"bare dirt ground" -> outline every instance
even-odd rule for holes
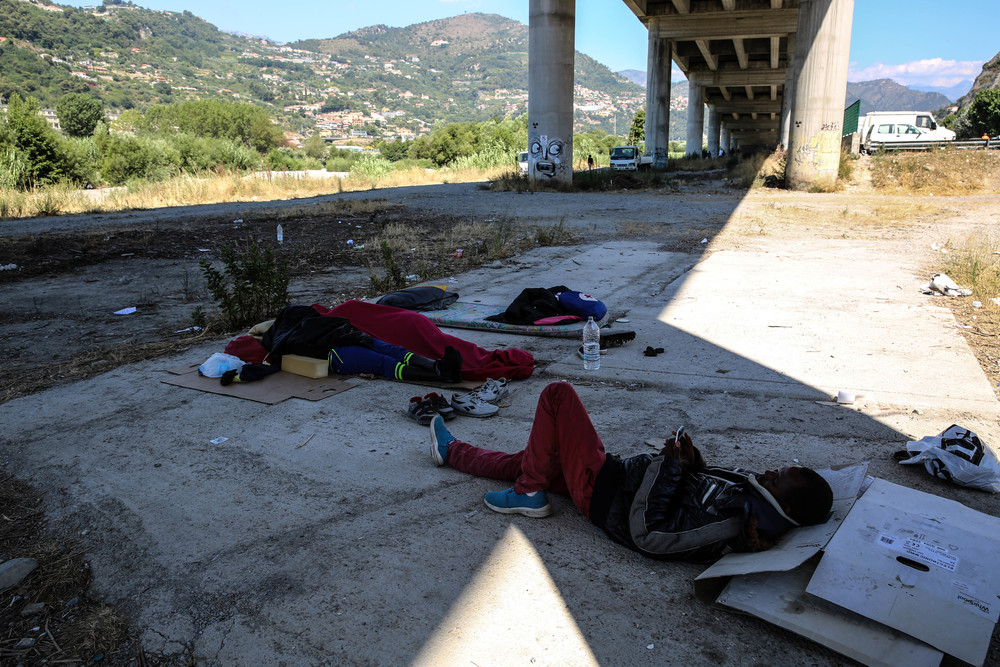
[[[5,373],[0,382],[0,401],[91,376],[133,361],[177,352],[227,333],[216,328],[204,333],[188,331],[195,308],[213,308],[198,265],[201,259],[217,260],[222,246],[243,244],[250,238],[273,244],[279,256],[290,261],[292,302],[335,302],[374,295],[368,277],[372,254],[357,249],[392,224],[416,229],[421,240],[403,262],[404,274],[425,270],[439,277],[476,266],[474,252],[459,261],[444,253],[449,229],[468,221],[514,220],[521,244],[529,244],[534,228],[565,230],[578,239],[593,243],[623,238],[649,240],[667,249],[702,255],[723,248],[753,248],[760,239],[865,239],[892,253],[905,252],[931,276],[946,259],[938,249],[958,246],[969,237],[988,234],[1000,214],[1000,197],[933,198],[877,195],[861,184],[834,194],[809,194],[770,190],[740,191],[721,180],[685,181],[659,191],[591,193],[574,197],[552,193],[492,193],[476,183],[355,193],[290,203],[231,204],[98,216],[0,222],[0,335],[6,343],[0,351]],[[46,538],[45,556],[83,570],[67,590],[47,591],[48,599],[86,599],[85,558],[66,537],[46,535],[43,520],[35,518],[18,535],[0,533],[0,550],[13,551],[22,540]],[[986,312],[956,298],[949,303],[994,387],[1000,382],[998,343]],[[71,612],[49,617],[40,633],[59,640],[98,650],[100,644],[83,629],[70,629]],[[124,619],[113,624],[118,649],[103,658],[116,664],[156,664],[156,659],[130,643]],[[20,507],[20,516],[32,516],[31,490],[19,487],[4,500],[5,514]],[[23,636],[22,629],[40,624],[38,617],[8,618],[7,640]],[[0,643],[0,663],[26,654],[11,651],[12,643]],[[865,290],[848,276],[829,276],[849,290]],[[94,619],[112,615],[94,602]],[[280,246],[274,241],[277,225],[282,224],[284,241]],[[118,310],[135,306],[135,314],[115,315]]]

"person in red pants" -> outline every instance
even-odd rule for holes
[[[643,454],[625,459],[607,454],[586,410],[570,383],[555,381],[541,392],[526,449],[512,454],[480,448],[456,439],[437,416],[431,422],[431,457],[437,465],[488,478],[515,482],[509,489],[486,493],[483,500],[492,511],[542,518],[552,513],[547,492],[568,494],[577,508],[614,540],[649,557],[665,559],[712,560],[732,551],[758,551],[774,545],[780,536],[795,526],[823,523],[829,516],[833,493],[824,478],[811,469],[797,466],[756,474],[707,466],[688,433],[667,440],[658,455]]]

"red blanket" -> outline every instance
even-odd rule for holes
[[[413,311],[352,300],[330,309],[317,303],[311,306],[321,314],[346,318],[357,328],[382,341],[405,348],[419,355],[435,360],[443,358],[445,346],[453,346],[461,353],[463,361],[462,374],[465,380],[484,380],[489,378],[525,379],[533,373],[534,357],[527,351],[519,349],[487,350],[472,343],[444,333],[424,315]],[[231,341],[224,351],[251,363],[260,363],[268,352],[255,338],[244,336]]]
[[[441,359],[446,346],[453,346],[461,353],[463,361],[463,378],[469,380],[484,380],[488,378],[525,379],[533,373],[534,357],[527,351],[519,349],[487,350],[472,343],[444,333],[424,315],[413,311],[354,300],[349,300],[330,310],[316,303],[312,305],[320,314],[344,317],[354,326],[374,337],[431,359]]]

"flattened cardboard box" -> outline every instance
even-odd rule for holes
[[[729,555],[697,577],[696,590],[702,599],[713,599],[721,583],[732,577],[716,602],[745,611],[798,633],[861,662],[872,665],[937,665],[945,653],[975,665],[984,663],[998,613],[1000,574],[991,562],[1000,548],[1000,519],[977,512],[958,503],[876,479],[856,503],[848,496],[857,479],[848,470],[821,471],[835,489],[834,518],[823,526],[798,529],[786,535],[773,553]]]

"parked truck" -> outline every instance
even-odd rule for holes
[[[939,125],[930,112],[900,111],[878,111],[869,113],[861,119],[860,126],[861,143],[864,149],[868,150],[874,145],[889,143],[952,141],[956,138],[955,132]]]
[[[630,170],[634,171],[650,169],[653,163],[653,157],[650,155],[642,155],[638,146],[616,146],[610,150],[610,165],[613,170]]]

